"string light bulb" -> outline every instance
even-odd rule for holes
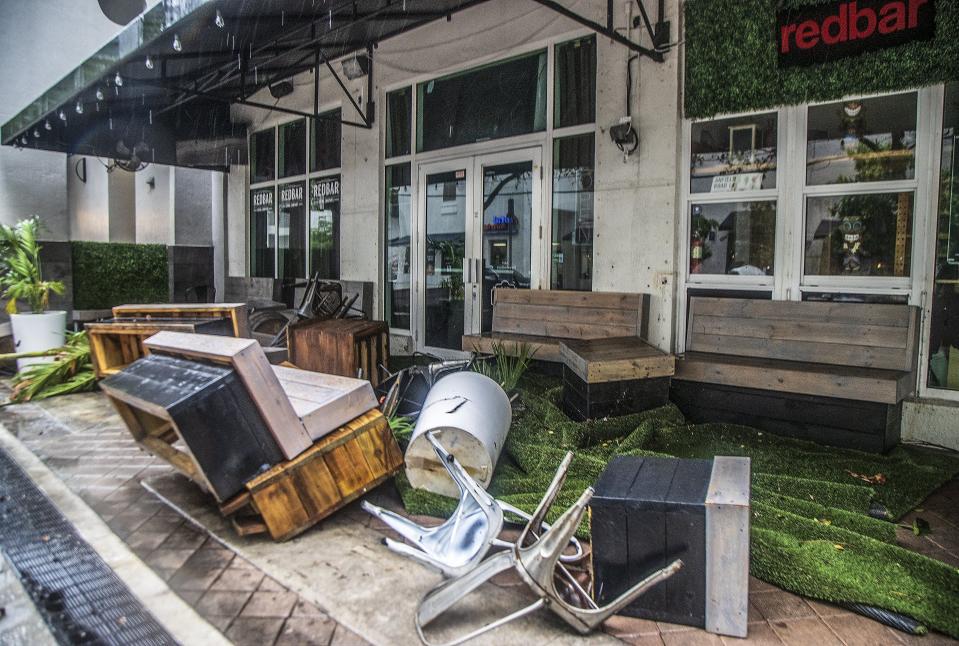
[[[45,130],[50,131],[52,130],[52,126],[49,120],[50,119],[47,119],[44,124],[44,126]]]
[[[123,81],[122,77],[118,71],[115,76],[114,81],[115,86],[120,87],[123,85]]]
[[[104,100],[104,94],[101,88],[97,87],[95,94],[97,101],[101,101]]]
[[[182,44],[177,33],[176,35],[175,33],[172,45],[173,49],[178,52],[182,51]]]
[[[215,16],[215,25],[221,29],[225,27],[225,21],[221,12],[218,8]]]
[[[147,55],[144,63],[146,68],[150,70],[153,70],[155,66],[150,55]]]
[[[39,138],[40,134],[38,127],[33,130],[33,134],[34,138]]]
[[[83,114],[84,111],[84,107],[81,101],[78,99],[75,106],[75,110],[77,114]]]
[[[58,115],[60,119],[61,120],[65,122],[66,122],[67,118],[65,113],[61,108]]]

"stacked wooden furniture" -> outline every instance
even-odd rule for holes
[[[678,361],[670,396],[692,422],[714,421],[744,424],[773,432],[836,445],[872,451],[886,451],[899,442],[902,400],[915,392],[918,337],[918,308],[905,305],[816,302],[792,302],[694,297],[690,301],[685,357]]]
[[[665,405],[668,401],[671,375],[675,372],[675,357],[654,347],[635,336],[597,339],[565,340],[560,343],[560,351],[563,362],[563,408],[572,419],[580,421],[591,419],[625,415]]]
[[[242,534],[266,532],[279,541],[298,534],[395,473],[402,464],[402,457],[385,418],[376,410],[376,399],[369,382],[270,365],[258,343],[253,340],[162,331],[145,342],[150,354],[100,384],[121,415],[136,441],[211,493]]]
[[[97,379],[115,374],[137,359],[145,355],[143,340],[161,331],[170,331],[229,336],[234,334],[234,326],[229,318],[118,318],[88,323],[84,327],[88,335],[95,374]]]
[[[552,362],[563,362],[560,345],[563,340],[594,339],[614,337],[644,337],[649,295],[606,292],[586,292],[554,290],[529,290],[498,288],[494,289],[492,331],[479,335],[463,335],[462,350],[491,353],[496,343],[514,354],[521,344],[529,344],[535,351],[534,359]]]
[[[112,310],[114,318],[129,318],[145,319],[158,318],[162,319],[183,318],[189,319],[218,318],[228,318],[233,328],[233,335],[242,338],[250,338],[247,307],[246,303],[175,303],[173,304],[130,304],[115,306]]]
[[[287,327],[287,345],[290,362],[302,369],[349,377],[358,377],[369,381],[376,387],[384,376],[379,366],[389,370],[389,327],[385,322],[349,319],[302,320]]]

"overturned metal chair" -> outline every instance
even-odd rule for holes
[[[421,640],[426,644],[431,644],[423,632],[424,627],[436,619],[468,594],[496,575],[512,568],[539,598],[534,603],[449,642],[444,646],[455,646],[492,630],[544,607],[548,607],[582,635],[590,632],[613,614],[633,601],[655,585],[670,577],[683,567],[682,560],[675,560],[665,567],[650,574],[608,605],[599,607],[590,600],[586,608],[571,604],[556,586],[557,580],[570,576],[560,564],[560,557],[578,527],[593,493],[592,488],[587,488],[576,503],[562,514],[551,527],[538,536],[535,530],[542,528],[542,522],[564,483],[572,456],[569,452],[558,470],[537,509],[522,532],[518,541],[507,550],[494,554],[463,575],[446,581],[425,596],[416,612],[415,625]],[[573,578],[574,589],[582,590]]]
[[[386,538],[383,543],[391,550],[439,570],[447,577],[456,577],[471,571],[486,555],[491,547],[511,548],[514,544],[497,538],[504,525],[504,512],[517,516],[528,522],[532,520],[529,515],[507,503],[495,499],[478,484],[440,443],[433,431],[426,435],[440,461],[460,490],[459,503],[448,520],[436,527],[423,527],[404,517],[364,501],[361,507],[396,531],[412,545]],[[573,562],[583,557],[582,547],[573,536],[570,542],[574,547],[574,554],[561,556],[562,562]],[[547,530],[550,526],[540,521],[541,529]]]

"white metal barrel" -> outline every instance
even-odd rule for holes
[[[425,434],[436,430],[439,441],[480,485],[486,488],[489,484],[510,427],[512,413],[509,398],[498,383],[483,375],[469,371],[455,373],[442,378],[431,389],[426,397],[405,456],[406,474],[413,487],[452,497],[459,497],[459,490],[437,457]]]

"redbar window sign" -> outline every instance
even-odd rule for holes
[[[777,15],[777,46],[780,66],[805,65],[815,64],[915,41],[931,39],[935,33],[935,0],[854,0],[779,11]]]

